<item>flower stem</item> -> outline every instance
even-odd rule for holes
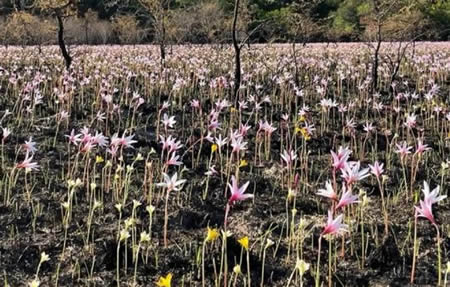
[[[321,245],[322,235],[320,235],[318,245],[318,256],[317,261],[316,274],[315,283],[315,287],[319,287],[320,285],[320,263]]]
[[[413,257],[412,268],[411,273],[410,282],[412,285],[414,281],[415,271],[416,262],[417,244],[417,210],[415,214],[414,225],[414,234],[413,253]]]

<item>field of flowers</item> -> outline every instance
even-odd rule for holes
[[[408,49],[395,77],[395,60],[399,51],[395,43],[384,43],[381,50],[377,91],[371,92],[372,62],[371,51],[366,44],[315,44],[297,48],[294,56],[291,45],[255,45],[243,51],[242,82],[238,98],[233,98],[234,57],[232,48],[223,46],[171,46],[164,68],[160,63],[158,46],[81,46],[70,49],[75,58],[71,70],[66,72],[58,47],[0,47],[0,118],[1,152],[0,188],[0,284],[7,286],[405,286],[412,282],[418,286],[448,286],[450,269],[450,209],[448,197],[450,181],[450,43],[418,43]]]

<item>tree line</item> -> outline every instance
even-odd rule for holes
[[[9,45],[37,45],[58,43],[57,31],[63,22],[65,41],[71,44],[137,44],[163,41],[172,44],[192,43],[196,44],[209,43],[231,43],[235,0],[47,0],[0,0],[0,44]],[[385,40],[397,40],[406,33],[415,34],[418,40],[448,40],[450,36],[450,1],[441,0],[271,0],[240,0],[239,5],[239,16],[236,23],[237,36],[251,43],[274,42],[302,42],[365,41],[373,36],[378,26],[384,31]],[[376,7],[384,9],[393,6],[383,16],[382,26],[377,24]],[[60,18],[56,17],[59,10]]]

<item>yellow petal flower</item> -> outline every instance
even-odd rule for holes
[[[211,151],[212,153],[216,152],[216,151],[218,148],[217,144],[213,144],[211,147]]]
[[[309,269],[310,267],[310,264],[305,262],[304,260],[298,259],[297,260],[296,265],[296,269],[298,270],[302,277]]]
[[[169,273],[165,276],[167,277],[160,277],[156,284],[159,287],[171,287],[171,285],[172,273]]]
[[[239,266],[238,264],[234,266],[233,271],[234,273],[238,275],[239,274],[241,274],[241,269],[240,264]]]
[[[219,234],[218,230],[216,229],[212,229],[208,227],[207,230],[207,236],[205,240],[206,242],[210,242],[214,241],[218,238]]]
[[[240,167],[244,167],[248,165],[248,162],[244,159],[240,160],[239,168]]]
[[[248,251],[249,245],[249,238],[246,236],[238,240],[239,244],[247,251]]]
[[[96,156],[96,164],[98,164],[104,162],[104,161],[103,157],[99,156]]]

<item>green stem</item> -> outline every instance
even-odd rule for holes
[[[318,244],[318,254],[316,270],[315,287],[319,287],[320,285],[320,263],[321,245],[322,235],[320,235]]]

